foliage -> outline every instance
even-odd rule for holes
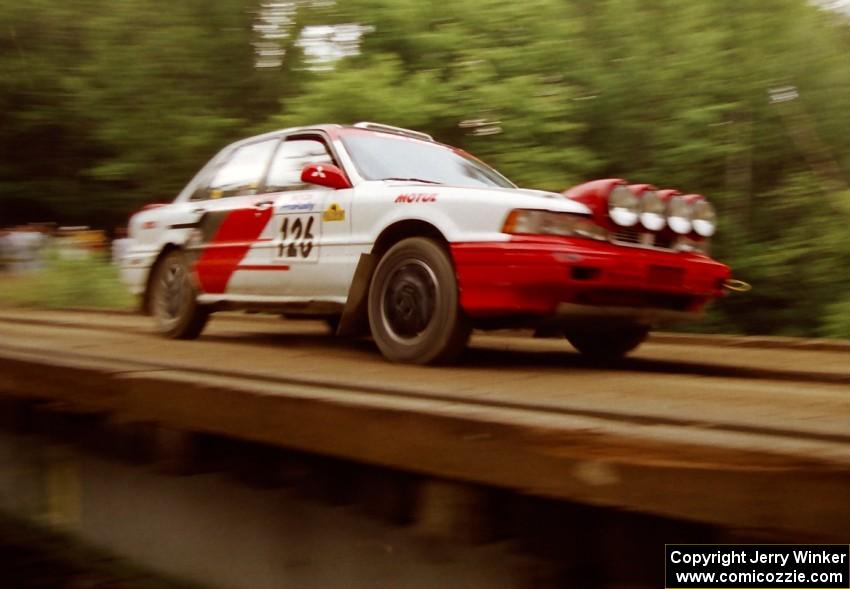
[[[67,251],[63,252],[51,251],[46,257],[43,268],[18,274],[2,276],[3,287],[0,291],[0,304],[16,306],[21,305],[51,308],[79,307],[129,309],[134,305],[134,299],[119,280],[117,267],[101,256],[80,251]]]
[[[225,142],[263,129],[319,122],[373,120],[420,129],[477,154],[523,186],[556,190],[595,177],[618,177],[707,194],[720,208],[721,230],[713,245],[715,254],[755,287],[751,294],[728,297],[717,306],[709,326],[725,330],[850,336],[847,229],[850,159],[850,21],[807,0],[681,2],[677,0],[531,0],[521,3],[498,0],[374,0],[262,2],[258,0],[182,1],[32,0],[0,5],[0,179],[0,224],[52,218],[68,222],[117,222],[143,202],[170,199],[196,168]],[[307,26],[357,24],[364,36],[350,43],[341,60],[322,61],[305,54],[300,34]],[[792,100],[776,100],[776,89],[793,87]],[[258,61],[259,48],[274,55]]]
[[[842,300],[832,303],[827,306],[825,317],[821,331],[821,335],[829,337],[835,337],[846,338],[850,337],[850,296],[845,296]]]

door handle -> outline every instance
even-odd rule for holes
[[[197,207],[199,208],[192,209],[192,211],[190,212],[197,214],[202,214],[206,212],[206,209],[203,207]]]
[[[264,200],[258,202],[254,204],[254,208],[255,208],[260,211],[265,210],[273,206],[275,201],[271,200]]]

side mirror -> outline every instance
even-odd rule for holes
[[[333,164],[308,164],[302,169],[301,180],[304,183],[313,184],[328,187],[334,189],[343,189],[352,187],[350,182],[342,170]]]

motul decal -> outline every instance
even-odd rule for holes
[[[437,193],[404,193],[406,194],[401,194],[395,199],[394,203],[429,203],[436,202],[437,198]]]

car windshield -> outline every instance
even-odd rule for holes
[[[351,156],[361,176],[368,180],[390,180],[413,181],[467,187],[495,187],[516,188],[513,184],[493,169],[478,161],[439,144],[374,133],[351,133],[342,136],[342,140]]]

